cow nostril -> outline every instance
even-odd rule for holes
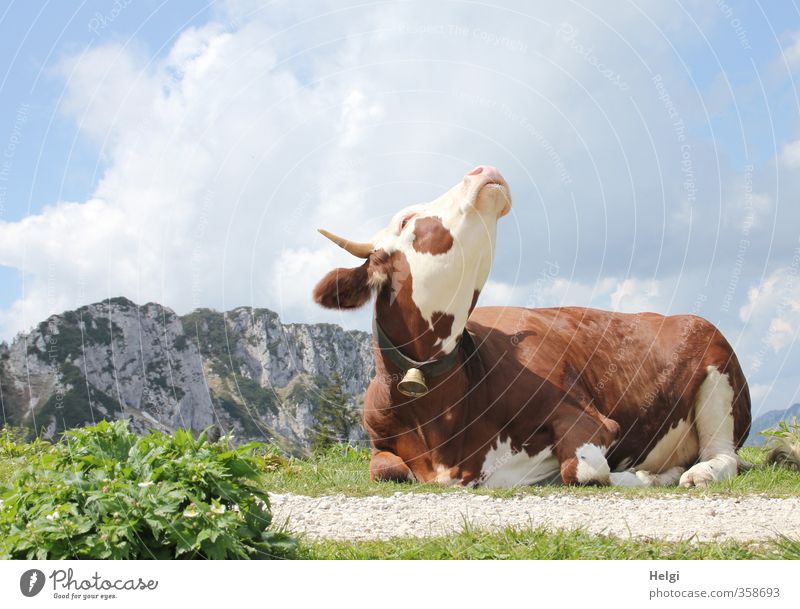
[[[495,167],[487,165],[481,165],[474,168],[474,169],[467,173],[465,177],[480,175],[486,176],[493,182],[499,183],[503,179],[501,174]]]

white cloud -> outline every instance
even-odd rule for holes
[[[146,67],[147,57],[134,45],[127,47],[113,43],[97,48],[89,48],[83,53],[63,59],[58,65],[56,71],[66,84],[60,110],[75,121],[82,133],[101,145],[109,145],[121,134],[129,131],[132,125],[139,124],[144,116],[155,110],[154,103],[158,96],[158,81]]]
[[[109,164],[92,197],[86,203],[59,202],[18,222],[0,222],[0,264],[20,268],[26,275],[25,295],[1,316],[3,336],[30,326],[51,313],[120,293],[142,301],[155,300],[184,310],[197,305],[232,306],[251,301],[250,276],[260,274],[263,244],[288,235],[275,219],[285,208],[280,174],[307,145],[285,141],[279,152],[274,146],[289,125],[300,123],[314,111],[315,96],[291,97],[301,88],[292,73],[276,68],[275,52],[260,44],[269,31],[258,23],[244,26],[234,34],[214,25],[183,32],[165,60],[148,62],[142,57],[112,44],[60,62],[60,69],[67,83],[63,110],[86,136],[102,143]],[[274,173],[268,169],[274,157],[285,158]]]
[[[773,384],[764,384],[754,383],[749,385],[752,403],[759,403],[765,401],[770,394],[773,388]]]
[[[746,323],[756,319],[767,319],[772,320],[781,319],[775,315],[788,315],[800,312],[800,277],[798,277],[798,269],[790,267],[777,270],[769,275],[758,285],[751,287],[747,292],[747,302],[739,310],[739,318]]]
[[[755,372],[767,367],[769,376],[777,378],[787,364],[796,344],[800,327],[800,279],[797,266],[777,270],[768,276],[759,284],[748,290],[746,303],[739,310],[740,319],[745,325],[741,340],[745,363]]]
[[[522,306],[526,305],[525,290],[501,281],[490,280],[489,279],[481,292],[479,301],[481,306]]]
[[[783,51],[784,58],[791,68],[795,68],[800,67],[800,33],[794,33],[792,43]]]
[[[489,305],[536,307],[564,306],[583,306],[610,309],[625,312],[637,312],[647,310],[658,310],[664,306],[664,302],[656,302],[660,292],[659,283],[653,280],[645,281],[634,279],[601,278],[591,283],[584,283],[578,280],[543,275],[535,283],[513,285],[493,279],[488,281],[481,295],[480,305]]]
[[[796,168],[800,168],[800,140],[795,140],[783,146],[780,157],[782,162],[788,167],[796,169]]]
[[[641,280],[629,278],[617,284],[616,288],[611,295],[611,306],[615,311],[626,312],[632,312],[651,311],[658,308],[652,304],[660,295],[658,282],[654,280]]]
[[[352,147],[359,141],[368,122],[378,121],[383,115],[382,107],[376,103],[370,104],[363,93],[359,90],[352,90],[345,98],[342,107],[340,130],[342,134],[341,145],[348,147]]]
[[[29,326],[51,313],[120,293],[139,301],[159,301],[182,312],[196,306],[232,307],[247,303],[274,308],[287,320],[331,319],[310,303],[310,288],[329,264],[352,264],[314,232],[319,225],[360,240],[377,230],[400,206],[437,196],[476,163],[499,165],[513,187],[516,208],[503,223],[493,277],[480,301],[528,305],[591,304],[624,310],[665,309],[670,292],[660,282],[637,279],[654,267],[679,274],[685,248],[713,243],[716,209],[692,208],[693,232],[665,221],[683,198],[681,152],[672,123],[651,80],[659,72],[687,122],[703,113],[671,48],[685,36],[681,15],[658,1],[617,10],[602,23],[581,7],[519,4],[514,8],[434,4],[423,13],[407,3],[355,8],[331,3],[331,13],[290,3],[268,4],[239,0],[217,10],[214,22],[182,31],[166,56],[149,56],[143,48],[110,44],[68,57],[57,63],[66,88],[61,110],[97,146],[107,168],[86,202],[58,202],[19,222],[0,222],[0,264],[20,269],[25,277],[24,295],[0,316],[0,337]],[[539,262],[546,259],[560,261],[559,273],[538,282]],[[641,11],[656,23],[668,18],[669,43],[656,35]],[[695,142],[693,161],[698,169],[712,152]],[[624,91],[598,67],[598,62],[625,80]],[[564,23],[575,32],[568,43],[555,32]],[[647,68],[631,49],[647,49]],[[630,118],[641,112],[648,127]]]
[[[779,317],[775,317],[770,323],[768,334],[768,339],[770,344],[776,352],[787,346],[794,337],[796,331],[792,323],[785,318]]]

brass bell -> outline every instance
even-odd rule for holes
[[[419,397],[425,395],[428,391],[424,375],[423,375],[422,371],[416,368],[410,368],[406,373],[403,378],[398,384],[398,391],[404,395],[410,397]]]

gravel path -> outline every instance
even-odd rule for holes
[[[402,536],[434,536],[460,531],[466,518],[474,527],[488,530],[506,527],[526,528],[545,525],[554,529],[571,529],[583,527],[592,533],[612,534],[621,537],[646,537],[676,540],[695,538],[708,541],[766,539],[781,533],[795,535],[800,528],[800,498],[771,498],[758,496],[735,498],[697,497],[629,498],[613,496],[522,496],[506,499],[463,493],[431,494],[398,493],[390,497],[355,497],[337,496],[311,497],[289,494],[270,494],[276,524],[287,522],[290,531],[306,533],[309,537],[348,540],[381,539]]]

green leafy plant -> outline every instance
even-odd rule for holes
[[[29,430],[20,427],[6,426],[0,430],[0,459],[4,460],[35,457],[50,450],[53,446],[48,442],[38,438],[30,442],[26,441],[29,435]]]
[[[800,470],[800,423],[798,423],[797,417],[793,417],[792,422],[788,424],[784,421],[779,422],[776,428],[759,432],[770,438],[767,447],[769,451],[766,460],[767,465],[774,464],[794,469]]]
[[[272,444],[265,444],[263,450],[257,451],[256,454],[259,459],[260,466],[263,472],[268,473],[276,472],[289,466],[289,460],[281,451],[278,447]]]
[[[0,507],[0,558],[24,559],[91,558],[95,559],[246,558],[290,557],[295,550],[295,541],[280,531],[272,530],[268,497],[261,480],[263,464],[255,453],[264,449],[255,443],[233,448],[227,436],[216,442],[208,442],[205,432],[197,439],[183,430],[171,435],[155,432],[140,437],[129,430],[126,421],[102,422],[96,426],[68,431],[51,451],[40,454],[35,463],[20,469],[2,495]]]

